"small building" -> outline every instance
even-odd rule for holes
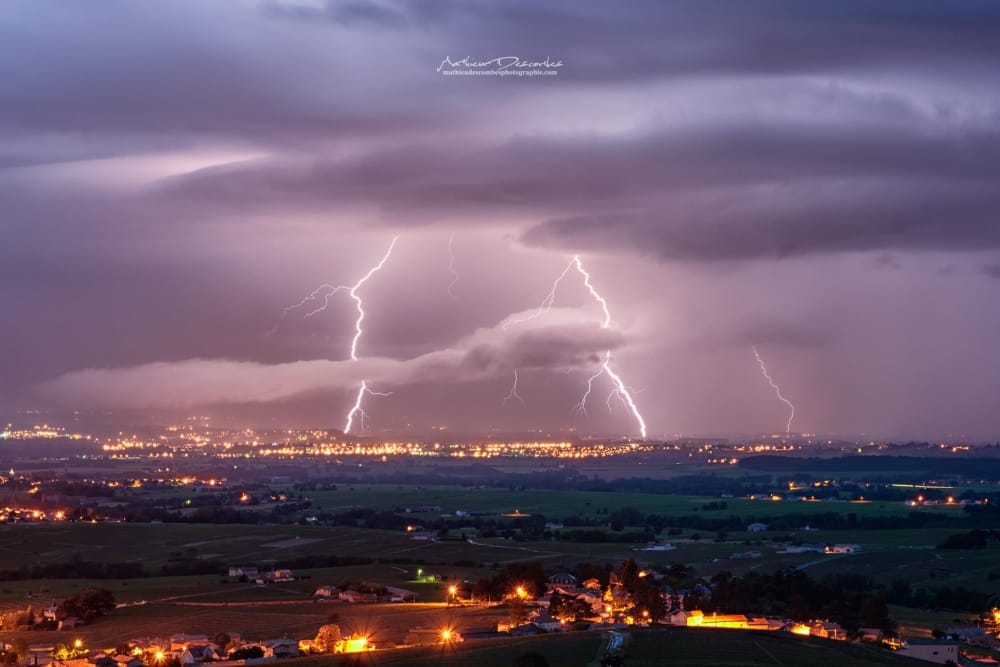
[[[55,648],[53,644],[33,644],[28,646],[28,651],[23,664],[33,667],[36,665],[48,665],[54,661],[51,655]]]
[[[558,585],[576,587],[577,578],[571,574],[565,572],[561,572],[552,575],[548,579],[548,583],[551,585]]]
[[[141,659],[136,656],[130,655],[116,655],[114,659],[118,667],[142,667],[143,664]]]
[[[297,640],[285,638],[267,640],[264,643],[265,653],[265,657],[286,658],[297,657],[299,654],[299,644]]]
[[[817,621],[810,626],[810,635],[812,636],[837,640],[842,640],[846,639],[846,632],[838,623],[827,621]]]
[[[854,544],[835,544],[825,546],[825,553],[830,554],[850,554],[859,553],[862,549],[860,545]]]
[[[697,612],[693,612],[687,619],[687,626],[692,627],[723,628],[732,629],[747,629],[749,624],[748,618],[744,615],[740,614],[724,615],[714,614],[707,616],[702,613]]]
[[[530,622],[540,629],[546,632],[559,632],[563,630],[563,625],[559,620],[552,617],[547,610],[543,612],[535,612],[529,615]]]
[[[338,599],[344,602],[351,603],[374,603],[379,602],[379,597],[377,593],[370,593],[361,592],[349,589],[345,591],[340,591],[338,595]]]
[[[258,568],[250,566],[231,566],[228,571],[230,577],[240,577],[245,576],[249,579],[255,579],[260,576]]]
[[[205,645],[209,643],[207,635],[201,634],[191,634],[181,633],[172,635],[169,637],[169,649],[172,651],[183,651],[187,650],[189,646],[201,645]]]
[[[339,591],[337,587],[332,585],[320,585],[313,594],[314,597],[334,598],[338,597]]]
[[[882,630],[878,628],[865,628],[863,627],[858,629],[858,633],[860,641],[877,643],[881,642],[883,635]]]
[[[940,664],[951,662],[958,665],[958,645],[954,640],[922,639],[912,639],[904,642],[901,648],[897,652],[902,655]]]
[[[414,646],[454,643],[465,641],[460,633],[451,629],[445,629],[426,627],[414,627],[409,630],[404,639],[404,644]]]
[[[688,626],[687,620],[691,614],[683,609],[678,609],[668,613],[667,619],[670,625],[679,626]]]
[[[419,531],[410,531],[410,539],[417,541],[434,541],[437,537],[437,532],[435,531],[417,530]]]
[[[388,592],[390,602],[415,602],[417,598],[417,594],[413,591],[401,588],[391,586],[387,586],[386,589]]]

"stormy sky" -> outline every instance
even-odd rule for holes
[[[595,380],[584,412],[573,409],[607,356],[654,436],[784,431],[788,412],[757,366],[753,345],[796,410],[792,431],[881,437],[1000,437],[1000,83],[1000,5],[990,1],[686,2],[300,0],[78,3],[37,0],[0,5],[0,415],[23,410],[112,410],[135,416],[209,414],[235,422],[341,428],[362,380],[387,396],[365,396],[365,433],[423,433],[433,428],[638,435],[639,425],[607,372]],[[439,69],[444,60],[508,58],[562,63],[554,77],[448,76]],[[364,301],[363,335],[351,360],[357,310],[348,289],[293,307],[322,284],[352,286],[381,260],[395,237],[392,255],[355,293]],[[610,321],[570,260],[577,254],[609,310]],[[508,398],[516,369],[520,400]]]

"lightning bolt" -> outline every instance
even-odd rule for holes
[[[534,312],[520,317],[510,318],[504,321],[500,327],[504,330],[513,325],[522,323],[533,320],[543,315],[549,311],[553,304],[558,286],[563,279],[574,265],[574,260],[571,260],[562,272],[555,280],[550,291],[543,300],[538,309]]]
[[[513,372],[513,382],[509,392],[502,400],[502,405],[506,405],[509,400],[516,399],[523,405],[525,400],[517,393],[518,377],[518,370],[516,367]]]
[[[391,241],[388,248],[380,261],[374,266],[350,288],[349,293],[351,297],[355,302],[358,315],[355,324],[355,334],[352,340],[350,351],[350,356],[353,361],[357,361],[357,347],[363,333],[362,325],[365,315],[362,298],[358,295],[358,290],[377,272],[382,269],[390,257],[398,238],[396,235]],[[350,433],[355,416],[360,414],[363,421],[365,414],[361,406],[365,394],[382,395],[368,389],[366,381],[362,381],[354,405],[347,415],[344,433]]]
[[[454,237],[454,232],[449,236],[448,245],[448,251],[449,261],[448,270],[452,277],[451,281],[447,287],[447,292],[450,297],[454,299],[453,287],[459,280],[459,273],[455,270],[454,261],[453,245]]]
[[[581,414],[586,414],[586,402],[592,390],[593,382],[605,373],[613,382],[612,395],[616,395],[629,409],[639,426],[640,432],[644,439],[647,435],[647,428],[644,420],[628,389],[621,378],[611,367],[611,350],[606,350],[604,359],[598,371],[589,377],[586,390],[576,408]],[[607,302],[591,283],[589,273],[584,269],[581,258],[576,254],[569,266],[575,266],[577,270],[584,278],[584,284],[592,296],[600,305],[604,313],[604,319],[601,326],[604,330],[613,326],[609,307]]]
[[[342,291],[347,291],[355,303],[358,314],[355,323],[355,333],[352,339],[350,349],[350,358],[354,361],[358,360],[357,351],[358,345],[363,333],[362,325],[365,317],[363,302],[357,291],[376,273],[382,269],[390,257],[399,236],[395,236],[391,241],[389,246],[381,260],[374,266],[352,286],[344,285],[335,286],[327,282],[318,287],[296,304],[284,308],[282,320],[291,312],[305,306],[322,298],[322,304],[307,313],[305,317],[311,317],[323,311],[328,307],[333,296]],[[355,402],[347,416],[345,433],[350,432],[355,416],[360,416],[362,423],[366,416],[361,404],[365,394],[387,396],[392,393],[377,392],[368,388],[366,381],[362,381]]]
[[[758,352],[756,346],[753,346],[752,349],[755,357],[760,366],[762,373],[770,385],[774,390],[779,400],[786,404],[790,409],[790,415],[786,424],[786,433],[790,433],[790,427],[795,415],[795,407],[789,400],[782,395],[779,387],[774,381],[768,373],[766,369],[765,364]]]
[[[605,373],[603,363],[598,371],[589,377],[587,381],[586,389],[581,399],[574,408],[575,411],[582,415],[587,415],[586,403],[592,391],[593,382]]]
[[[342,285],[336,286],[327,283],[322,285],[305,297],[298,303],[284,309],[283,317],[287,316],[288,313],[301,307],[311,301],[318,300],[322,294],[323,304],[311,311],[307,312],[303,317],[307,318],[311,317],[326,309],[330,303],[330,298],[339,292],[349,290],[349,286]]]
[[[345,428],[345,433],[349,433],[354,417],[358,417],[362,430],[367,418],[367,414],[362,407],[362,401],[365,394],[384,397],[391,396],[394,392],[380,392],[372,390],[368,387],[366,381],[363,380],[355,401],[348,416],[347,426]]]

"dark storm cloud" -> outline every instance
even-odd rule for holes
[[[618,82],[711,74],[829,72],[871,68],[901,67],[918,71],[974,65],[984,74],[1000,63],[1000,56],[993,47],[1000,24],[1000,7],[989,1],[953,3],[943,12],[940,4],[925,0],[896,0],[878,3],[851,1],[822,4],[766,0],[736,3],[698,0],[663,2],[648,0],[621,5],[567,0],[543,3],[524,1],[472,4],[458,0],[343,2],[336,0],[309,2],[270,0],[262,4],[268,15],[344,25],[407,29],[435,36],[435,45],[454,56],[549,55],[566,61],[571,80]]]
[[[499,146],[475,150],[425,145],[396,148],[345,160],[293,164],[266,161],[204,170],[170,180],[151,194],[152,200],[167,209],[176,204],[249,211],[268,209],[324,210],[348,202],[378,206],[389,224],[420,223],[463,216],[473,210],[515,213],[522,221],[565,209],[605,211],[552,218],[531,227],[522,238],[529,244],[574,250],[612,249],[646,254],[661,259],[738,259],[859,250],[934,248],[968,250],[1000,246],[1000,225],[995,224],[1000,198],[993,185],[1000,176],[1000,134],[985,129],[943,130],[920,118],[908,126],[893,128],[887,116],[851,128],[816,124],[782,125],[770,122],[655,129],[623,136],[513,139]]]
[[[114,13],[110,19],[97,8],[63,4],[39,3],[0,15],[0,37],[8,56],[0,60],[0,133],[15,137],[33,133],[50,142],[60,139],[96,143],[93,154],[121,154],[142,150],[188,147],[210,139],[287,147],[309,145],[368,134],[410,131],[426,122],[417,109],[400,112],[360,93],[360,84],[352,95],[338,94],[348,66],[335,53],[323,52],[289,38],[288,33],[266,30],[266,23],[244,30],[252,13],[238,3],[211,6],[182,2],[159,5],[154,12],[134,4],[115,2],[104,6]],[[7,162],[24,162],[33,158],[17,154],[5,157]],[[67,155],[80,154],[67,148]]]
[[[927,183],[922,191],[914,184],[904,187],[885,182],[875,189],[871,184],[833,184],[823,190],[778,187],[776,192],[727,193],[716,200],[698,202],[688,208],[678,207],[659,211],[610,213],[549,220],[529,230],[524,236],[526,243],[551,247],[572,247],[584,250],[613,249],[642,254],[659,259],[740,260],[759,258],[785,258],[804,255],[880,249],[972,251],[1000,247],[1000,227],[997,223],[1000,195],[990,188],[955,186],[952,190]]]

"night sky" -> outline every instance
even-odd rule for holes
[[[26,410],[110,410],[142,420],[203,413],[231,423],[341,428],[362,380],[389,396],[365,396],[366,434],[501,430],[639,435],[638,424],[606,373],[594,381],[586,415],[573,409],[607,354],[654,436],[783,432],[789,412],[760,371],[752,345],[796,411],[791,431],[893,438],[1000,438],[1000,4],[993,2],[592,2],[318,1],[77,3],[33,0],[0,4],[0,414]],[[485,60],[505,56],[563,62],[556,77],[446,76],[437,70],[445,58]],[[326,310],[307,317],[323,299],[286,311],[322,284],[351,286],[381,260],[398,236],[385,266],[357,290],[366,312],[354,362],[355,304],[347,290],[331,296]],[[573,265],[576,253],[610,312],[610,323]],[[516,368],[520,400],[508,396]],[[545,297],[568,266],[551,302]]]

